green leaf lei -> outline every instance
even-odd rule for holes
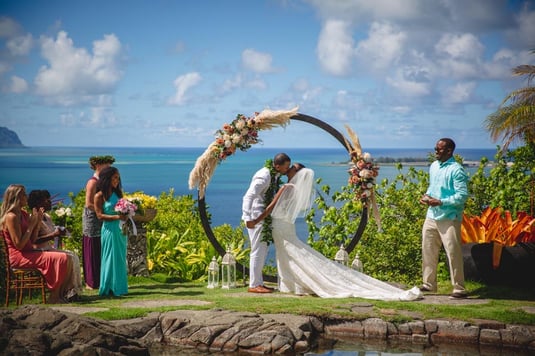
[[[275,170],[272,159],[267,159],[265,163],[264,167],[268,168],[270,172],[271,181],[269,186],[264,195],[264,203],[266,208],[272,201],[275,195],[279,189],[282,184],[282,181],[279,173]],[[267,243],[268,245],[273,242],[272,231],[272,218],[269,214],[263,221],[262,237],[262,241]]]

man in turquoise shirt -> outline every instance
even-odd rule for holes
[[[428,206],[426,217],[422,230],[422,259],[423,283],[420,289],[425,292],[437,292],[437,267],[441,245],[444,246],[448,259],[453,290],[451,298],[467,298],[467,293],[464,286],[464,267],[461,246],[461,228],[464,206],[468,195],[467,182],[468,178],[462,165],[456,162],[453,156],[455,144],[451,138],[441,138],[437,143],[435,149],[436,160],[431,165],[429,170],[430,180],[429,187],[419,202]]]

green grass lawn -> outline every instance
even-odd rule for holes
[[[85,290],[81,301],[69,304],[74,307],[94,307],[107,308],[106,311],[92,312],[84,315],[110,320],[134,318],[144,316],[153,311],[162,312],[180,309],[207,310],[215,308],[260,313],[286,313],[324,317],[353,318],[362,319],[370,317],[379,317],[392,322],[401,322],[417,319],[430,319],[445,318],[468,321],[479,319],[493,320],[509,324],[535,325],[535,314],[524,311],[521,307],[530,307],[535,309],[535,288],[523,289],[482,285],[472,282],[467,282],[467,288],[470,293],[470,298],[485,299],[489,302],[474,305],[432,304],[413,302],[387,302],[355,298],[327,299],[311,296],[296,296],[278,293],[267,295],[247,293],[247,287],[240,286],[234,289],[208,289],[204,283],[181,283],[170,278],[155,275],[153,278],[129,277],[129,294],[121,297],[100,297],[97,290]],[[156,307],[124,307],[124,303],[135,303],[139,305],[153,300],[157,301],[190,300],[211,302],[205,305],[193,305],[165,306],[165,302]],[[450,283],[442,283],[439,287],[439,294],[448,295],[451,289]],[[36,296],[31,300],[25,299],[24,304],[32,303],[41,304],[40,299]],[[356,306],[365,306],[364,312],[351,311]]]

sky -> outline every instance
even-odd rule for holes
[[[510,91],[527,86],[526,80],[512,75],[514,66],[535,63],[535,1],[505,0],[213,0],[180,1],[162,0],[91,0],[0,0],[0,126],[15,131],[25,146],[128,147],[206,147],[213,141],[215,132],[239,114],[250,116],[265,109],[289,110],[297,106],[299,112],[322,120],[344,134],[346,125],[356,132],[364,148],[432,148],[440,137],[451,137],[462,148],[494,148],[499,142],[492,141],[484,125],[485,117],[496,111]],[[291,120],[288,126],[262,131],[260,137],[263,147],[336,147],[340,145],[331,135],[310,124]]]

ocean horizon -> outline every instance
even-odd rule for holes
[[[28,192],[34,189],[47,189],[67,204],[71,203],[69,193],[76,194],[85,187],[86,182],[93,173],[88,164],[89,157],[95,155],[113,155],[117,161],[113,164],[120,170],[124,191],[129,193],[140,191],[156,196],[173,190],[175,195],[192,195],[196,200],[198,191],[189,189],[188,184],[189,174],[197,159],[205,151],[204,147],[26,147],[13,149],[0,149],[0,188],[3,192],[9,184],[17,183],[25,185]],[[206,191],[206,203],[212,216],[212,224],[216,226],[226,223],[235,227],[240,224],[241,212],[241,199],[248,187],[252,175],[263,166],[266,159],[271,158],[278,152],[286,152],[294,162],[300,162],[314,170],[317,178],[322,178],[322,184],[329,184],[333,190],[346,185],[348,177],[347,169],[349,156],[344,148],[298,148],[290,149],[266,148],[254,146],[246,152],[238,151],[218,165]],[[411,149],[371,148],[368,151],[376,159],[387,157],[419,159],[426,161],[431,149],[415,148]],[[483,157],[493,160],[495,149],[457,149],[455,153],[461,155],[465,161],[478,161]],[[381,165],[378,181],[385,179],[391,179],[398,173],[393,165]]]

